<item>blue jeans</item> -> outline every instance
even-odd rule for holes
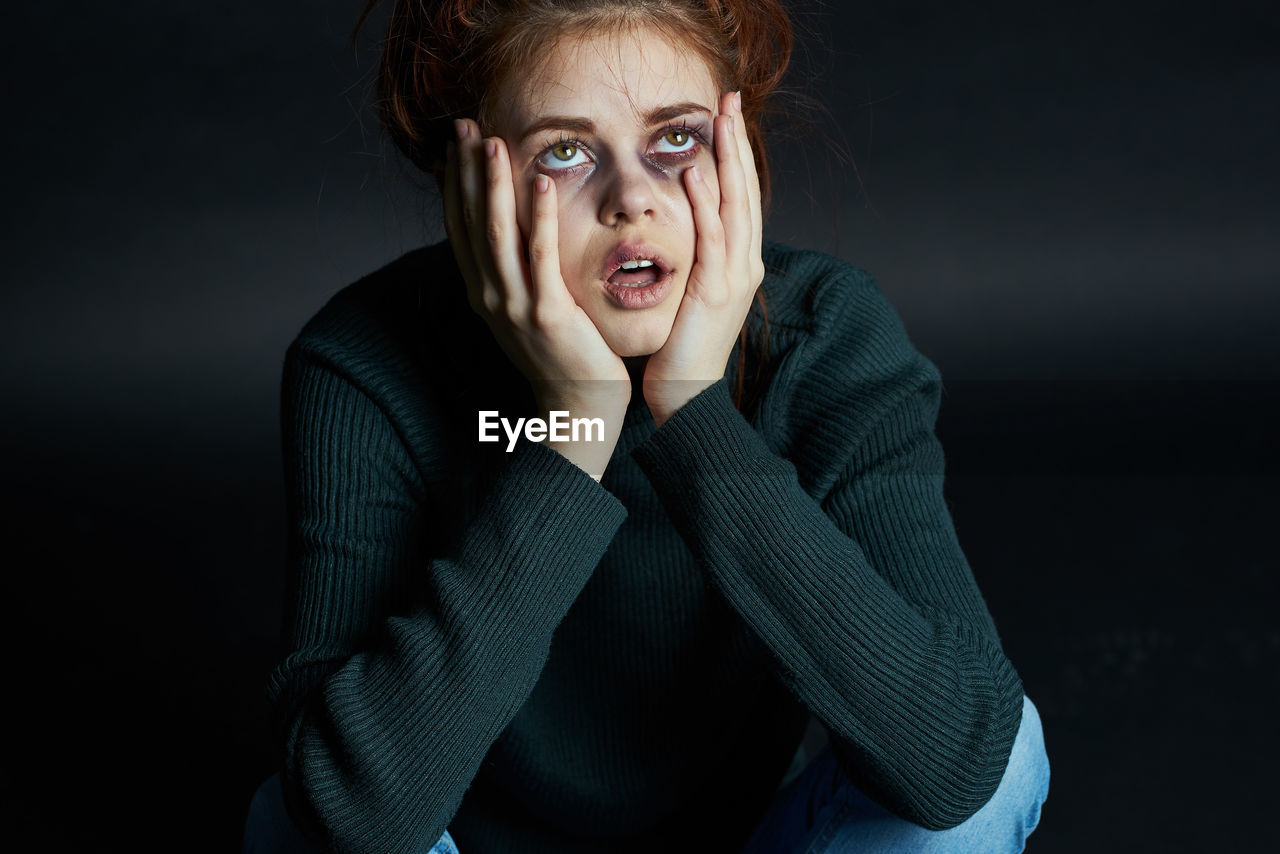
[[[843,774],[829,748],[821,752],[798,777],[779,790],[742,854],[939,854],[943,852],[998,854],[1022,852],[1026,838],[1038,824],[1041,808],[1048,795],[1050,772],[1039,715],[1029,698],[1024,697],[1022,720],[1004,776],[992,798],[973,816],[953,829],[932,832],[898,817],[867,797]],[[243,854],[316,854],[317,850],[294,828],[285,812],[277,774],[259,788],[250,807]],[[425,854],[459,854],[448,832]]]
[[[1039,714],[1030,699],[1024,696],[1022,719],[1005,772],[993,797],[969,819],[950,830],[930,831],[898,817],[861,792],[840,769],[829,747],[823,751],[792,781],[779,792],[741,854],[929,854],[981,852],[985,854],[1015,854],[1024,850],[1025,840],[1039,822],[1041,807],[1048,795],[1050,771]]]

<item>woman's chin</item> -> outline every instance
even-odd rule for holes
[[[658,351],[665,343],[670,334],[671,324],[633,323],[609,330],[603,334],[606,342],[617,355],[623,357],[646,356]]]

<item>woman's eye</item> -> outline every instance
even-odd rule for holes
[[[584,147],[578,140],[571,138],[563,138],[549,145],[538,158],[538,164],[548,171],[566,171],[593,162]],[[653,153],[678,159],[695,155],[701,138],[696,131],[682,127],[670,127],[659,138],[657,148]]]
[[[552,145],[542,156],[541,161],[544,165],[552,169],[565,169],[587,162],[584,152],[579,145],[571,142],[559,142]]]
[[[668,143],[675,147],[671,149],[660,149],[660,153],[683,153],[691,150],[690,143],[694,143],[694,138],[689,132],[682,129],[671,129],[660,138],[660,142]]]

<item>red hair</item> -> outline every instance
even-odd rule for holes
[[[651,27],[705,60],[720,92],[741,91],[743,122],[753,151],[760,183],[762,212],[767,210],[771,197],[770,173],[761,125],[771,96],[779,87],[790,60],[793,41],[791,22],[778,0],[438,0],[395,0],[378,71],[377,92],[380,121],[398,150],[419,169],[430,176],[443,160],[455,118],[474,117],[483,131],[493,126],[494,98],[505,77],[529,66],[558,38],[624,28]],[[735,405],[743,409],[748,335],[745,324],[740,336],[738,375],[734,395]],[[755,375],[767,359],[767,311],[762,290],[755,295],[764,320]],[[380,0],[368,0],[355,28],[354,38]]]

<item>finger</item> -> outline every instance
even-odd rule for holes
[[[458,160],[456,142],[450,142],[446,155],[443,192],[444,224],[460,271],[467,285],[469,298],[476,297],[472,303],[473,307],[479,305],[481,282],[467,231],[463,219],[459,173],[460,165]]]
[[[472,250],[480,284],[481,302],[487,312],[496,312],[501,306],[500,280],[494,266],[485,231],[487,216],[484,182],[485,168],[483,149],[477,127],[469,119],[462,119],[458,144],[460,196],[463,227]]]
[[[762,244],[762,216],[760,183],[754,155],[741,107],[741,95],[740,91],[733,94],[733,111],[739,154],[747,184],[750,201],[750,210],[752,226],[751,246],[753,259],[759,258]]]
[[[544,312],[561,307],[568,292],[563,283],[558,254],[558,214],[555,182],[545,175],[537,175],[534,180],[532,208],[532,222],[529,246],[529,264],[532,284],[531,295],[535,304],[535,319],[542,325],[548,317]]]
[[[690,278],[689,288],[702,290],[694,296],[710,304],[717,304],[728,295],[705,291],[717,282],[724,282],[725,258],[724,229],[712,193],[698,167],[692,165],[684,173],[686,189],[691,199],[696,234],[695,245],[695,269],[702,267],[702,274],[697,282]]]
[[[731,114],[717,117],[714,125],[716,136],[717,166],[720,194],[720,216],[725,232],[725,251],[728,261],[732,264],[740,263],[745,266],[752,236],[750,209],[750,199],[734,126],[734,118]]]
[[[509,318],[523,313],[530,301],[520,233],[516,218],[516,208],[512,174],[505,144],[500,138],[493,137],[483,140],[486,187],[486,221],[484,231],[498,280],[497,287],[504,299]]]

